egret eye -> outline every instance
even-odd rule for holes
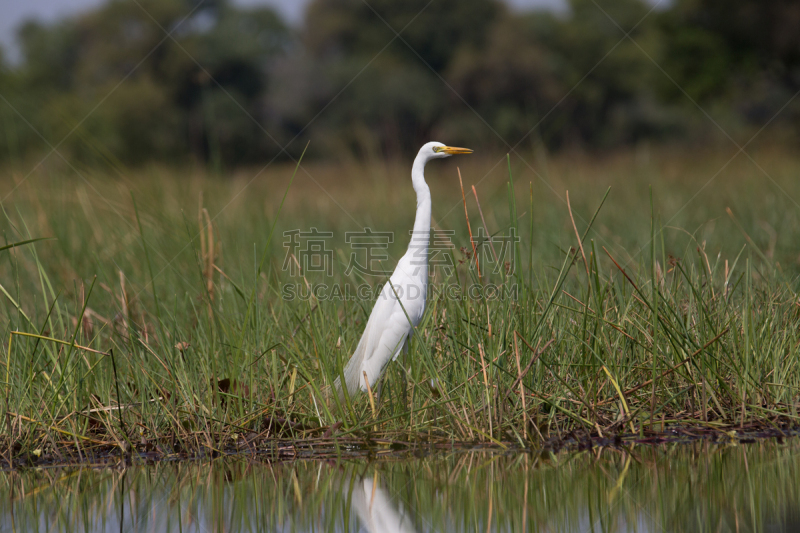
[[[433,150],[436,154],[437,153],[441,152],[443,148],[438,146],[434,147],[433,146]]]

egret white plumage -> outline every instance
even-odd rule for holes
[[[402,349],[407,350],[408,341],[423,315],[426,304],[428,273],[428,251],[431,223],[431,199],[430,190],[424,178],[424,169],[429,160],[449,157],[453,155],[473,153],[470,149],[447,146],[437,142],[429,142],[422,147],[414,161],[411,174],[413,187],[417,197],[416,217],[408,250],[400,260],[388,282],[384,285],[367,322],[364,332],[353,354],[344,369],[343,374],[348,393],[352,395],[358,390],[367,391],[364,372],[370,387],[374,386],[390,361],[395,360]],[[335,380],[335,389],[342,394],[340,379]]]

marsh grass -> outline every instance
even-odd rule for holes
[[[797,424],[799,395],[797,265],[799,243],[797,160],[786,152],[760,152],[774,186],[754,167],[739,164],[707,183],[727,159],[726,154],[663,152],[646,159],[628,153],[605,159],[534,160],[538,175],[516,160],[463,159],[464,199],[452,161],[429,170],[436,228],[454,230],[453,265],[449,275],[437,268],[431,284],[484,285],[493,283],[517,294],[508,299],[433,298],[406,354],[390,365],[380,389],[338,402],[327,393],[362,332],[373,302],[282,298],[282,283],[378,284],[384,279],[343,275],[350,251],[343,232],[363,229],[396,230],[384,267],[389,273],[407,245],[415,205],[404,165],[314,165],[282,168],[261,174],[243,172],[226,178],[153,168],[132,176],[82,168],[79,178],[55,167],[42,170],[25,181],[11,172],[4,186],[4,237],[9,244],[42,237],[54,238],[0,251],[2,292],[3,460],[16,464],[78,461],[117,451],[158,456],[216,454],[239,449],[266,450],[276,441],[303,444],[332,441],[367,447],[393,443],[470,442],[528,448],[571,439],[644,437],[682,427],[722,432],[784,429]],[[334,278],[307,272],[292,278],[285,270],[284,230],[333,230]],[[485,225],[487,234],[517,232],[513,268],[475,270],[470,235]]]

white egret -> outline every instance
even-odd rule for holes
[[[429,142],[422,147],[414,161],[411,174],[413,187],[417,197],[416,217],[408,250],[399,261],[395,270],[389,280],[383,287],[370,315],[363,334],[353,354],[344,369],[343,374],[348,393],[352,395],[359,389],[366,392],[367,388],[364,372],[370,388],[376,383],[390,361],[396,359],[402,349],[407,350],[407,344],[414,328],[419,324],[426,306],[428,271],[428,251],[431,223],[431,194],[424,177],[424,167],[431,159],[444,158],[459,154],[470,154],[471,149],[452,147],[436,142]],[[335,389],[343,394],[340,379],[335,380]]]

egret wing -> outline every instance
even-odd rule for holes
[[[384,367],[401,348],[411,328],[407,317],[402,307],[387,284],[382,291],[371,313],[363,334],[352,356],[346,365],[343,372],[348,393],[353,395],[359,388],[365,389],[362,372],[366,371],[371,386],[377,380]],[[336,378],[335,387],[341,392],[340,380]]]

